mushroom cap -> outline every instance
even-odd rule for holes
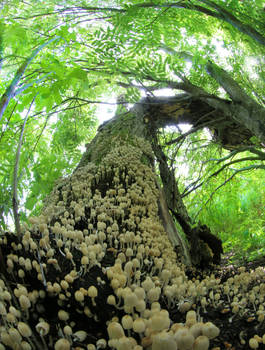
[[[24,322],[18,322],[17,327],[19,331],[19,332],[22,336],[27,338],[31,336],[32,335],[32,331],[29,325],[28,325]]]
[[[195,341],[193,345],[193,350],[208,350],[210,342],[209,343],[209,338],[203,335],[202,336],[198,336]]]
[[[170,320],[168,316],[164,313],[161,311],[155,313],[150,319],[150,328],[151,328],[155,331],[161,331],[165,329],[168,329],[170,325]]]
[[[121,323],[122,321],[122,325],[124,329],[131,329],[133,326],[133,322],[134,322],[132,317],[129,315],[124,315],[122,318]]]
[[[48,334],[50,329],[50,325],[46,322],[44,321],[42,321],[38,323],[35,327],[38,333],[42,336],[44,336]]]
[[[67,321],[69,318],[69,313],[63,310],[59,310],[58,315],[58,316],[60,320]]]
[[[19,301],[20,305],[23,310],[30,308],[31,304],[31,303],[28,297],[27,296],[22,294],[21,296],[20,294]]]
[[[68,325],[66,325],[63,329],[64,334],[69,336],[72,335],[73,331],[72,333],[72,328]]]
[[[67,339],[63,338],[62,338],[58,340],[57,340],[54,346],[54,350],[70,350],[70,343]]]
[[[249,345],[251,349],[257,349],[259,347],[259,343],[258,342],[255,338],[251,338],[249,341]]]
[[[12,341],[13,342],[20,343],[22,340],[21,334],[20,333],[16,328],[12,327],[10,328],[9,328],[8,332]],[[25,332],[25,336],[27,337],[27,335]],[[1,335],[1,341],[2,339],[2,333]],[[26,331],[27,333],[27,330]]]
[[[125,293],[124,294],[124,304],[127,306],[132,307],[136,306],[136,305],[138,302],[138,298],[136,294],[133,292],[129,291]]]
[[[26,341],[22,341],[20,345],[22,350],[32,350],[32,349],[31,345],[27,342]],[[5,348],[1,348],[1,347],[0,345],[0,350],[5,350]]]
[[[98,293],[97,288],[94,286],[90,286],[88,290],[88,296],[92,298],[93,298],[97,297]]]
[[[96,350],[96,348],[94,344],[91,343],[87,345],[87,350]]]
[[[116,305],[116,300],[114,295],[109,295],[107,299],[107,304],[112,305]]]
[[[108,325],[107,330],[108,334],[110,339],[112,339],[124,337],[124,331],[121,325],[117,322],[112,322]]]
[[[195,338],[199,337],[202,333],[202,327],[203,323],[202,322],[198,322],[194,324],[189,328],[189,329],[191,333],[192,333]]]
[[[137,318],[137,319],[133,321],[133,331],[137,333],[143,333],[145,331],[146,325],[143,319],[141,318]]]
[[[74,295],[76,300],[76,301],[80,302],[84,301],[84,294],[79,290],[77,290]]]
[[[172,335],[166,332],[161,332],[153,336],[152,348],[150,349],[155,350],[175,350],[177,349],[177,345]]]
[[[80,342],[82,342],[86,339],[87,335],[88,334],[84,331],[82,330],[78,330],[80,331],[77,331],[73,334],[76,339]]]
[[[181,328],[175,333],[174,337],[178,346],[178,349],[181,350],[187,350],[191,348],[193,344],[195,339],[191,332],[187,329],[185,328]]]
[[[197,316],[195,311],[193,310],[189,310],[186,315],[186,321],[190,319],[192,319],[196,320]]]
[[[97,349],[105,349],[107,345],[107,344],[106,340],[103,338],[99,338],[101,339],[97,340],[96,345],[97,345]]]
[[[218,336],[220,332],[219,328],[215,326],[212,322],[206,322],[202,327],[202,335],[204,335],[208,337],[210,339],[212,339]]]

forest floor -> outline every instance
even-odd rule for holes
[[[205,313],[201,310],[200,314],[203,318],[203,322],[212,322],[220,328],[220,334],[216,339],[212,340],[212,344],[211,350],[239,350],[243,349],[246,350],[251,349],[249,346],[249,339],[257,335],[261,337],[265,334],[265,321],[258,323],[255,311],[252,309],[245,308],[243,315],[233,314],[228,305],[220,303],[217,308],[208,307]],[[238,268],[244,266],[246,271],[250,272],[258,267],[264,267],[264,277],[265,279],[265,256],[250,262],[246,261],[235,261],[231,264],[231,257],[234,253],[228,253],[223,256],[220,267],[211,272],[214,272],[216,277],[221,279],[221,283],[225,282],[228,278],[233,277],[238,273]],[[258,350],[265,350],[265,345],[260,342],[259,345]],[[263,300],[263,305],[265,309],[265,303]],[[259,283],[264,283],[264,279]]]
[[[193,304],[193,309],[197,311],[200,316],[200,321],[204,323],[211,322],[215,324],[220,330],[219,336],[211,340],[210,350],[250,350],[249,344],[249,340],[255,336],[262,337],[265,333],[265,320],[258,323],[256,311],[258,307],[248,302],[245,307],[241,307],[239,313],[233,313],[231,303],[222,295],[216,307],[209,304],[204,310],[200,305]],[[251,262],[243,261],[239,261],[231,260],[233,253],[224,254],[220,265],[207,270],[202,271],[194,268],[185,271],[188,279],[193,280],[197,279],[201,280],[208,276],[212,275],[222,283],[226,282],[229,278],[233,278],[241,272],[243,266],[246,272],[250,272],[252,279],[247,288],[248,296],[252,293],[254,286],[259,286],[265,283],[265,256]],[[106,321],[102,315],[102,322],[92,322],[90,318],[89,327],[90,331],[89,340],[94,343],[98,338],[106,338]],[[57,312],[58,306],[55,299],[47,298],[45,302],[45,311],[52,321],[57,322]],[[185,322],[185,313],[180,313],[178,307],[174,306],[168,310],[173,323]],[[3,252],[5,256],[12,250],[11,244],[13,237],[9,236],[10,240],[8,244],[4,248]],[[91,280],[87,280],[89,285],[93,285],[92,280],[96,279],[96,271],[100,270],[100,268],[91,269]],[[255,277],[255,269],[259,267],[263,268],[259,277]],[[161,297],[161,308],[168,309],[165,299]],[[26,283],[34,288],[36,280],[27,280]],[[100,307],[96,310],[103,314],[107,314],[107,309]],[[243,297],[239,293],[230,297],[231,301],[235,298],[242,299]],[[265,344],[259,343],[258,350],[265,350]],[[82,318],[80,314],[76,313],[79,319],[75,319],[76,323],[82,322]],[[265,307],[264,295],[263,300],[259,301],[264,311]],[[59,264],[68,271],[67,263]],[[0,260],[0,269],[5,266],[4,259],[1,266],[1,258]],[[54,280],[51,276],[47,275],[48,280]],[[108,267],[112,263],[106,260]],[[83,316],[87,325],[87,317],[83,315]],[[77,307],[73,303],[73,310]],[[255,297],[260,299],[260,294]],[[78,349],[78,347],[72,347],[72,349]],[[30,276],[36,279],[35,275]],[[105,278],[101,273],[102,279]],[[95,270],[95,276],[93,277],[94,271]],[[59,273],[54,269],[55,273]],[[61,256],[62,261],[64,256]],[[3,273],[7,276],[4,270]]]
[[[220,266],[222,268],[232,267],[237,268],[241,266],[245,266],[247,270],[252,269],[254,269],[260,266],[264,267],[265,265],[265,256],[261,257],[258,258],[252,261],[248,261],[244,259],[239,260],[239,259],[233,259],[234,252],[229,252],[229,253],[223,254]],[[234,260],[231,264],[231,259],[232,259]]]

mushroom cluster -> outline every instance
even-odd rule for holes
[[[219,328],[211,322],[204,323],[202,317],[209,307],[227,311],[230,315],[230,322],[235,317],[255,317],[258,340],[249,340],[250,348],[263,341],[265,284],[264,269],[258,268],[250,273],[241,268],[238,274],[223,283],[214,274],[189,279],[167,236],[159,217],[158,199],[159,195],[152,163],[153,159],[151,145],[144,140],[136,137],[130,140],[116,139],[101,159],[100,164],[90,163],[78,169],[68,178],[60,180],[47,200],[41,216],[29,218],[30,226],[24,225],[22,238],[8,233],[0,239],[1,248],[5,259],[6,271],[0,282],[0,306],[1,322],[0,329],[1,349],[85,349],[150,350],[207,350],[219,333]],[[99,324],[104,326],[98,332]]]
[[[139,349],[146,348],[153,350],[187,350],[191,349],[196,350],[208,350],[210,342],[210,339],[213,339],[219,335],[219,330],[215,325],[210,322],[205,323],[201,322],[197,322],[195,311],[189,311],[186,315],[186,324],[180,323],[175,323],[171,324],[168,311],[164,309],[159,309],[159,303],[154,304],[152,304],[151,309],[146,311],[145,315],[142,317],[133,318],[127,315],[122,318],[121,323],[113,321],[108,324],[109,345],[114,349],[135,349],[136,345]],[[129,332],[131,329],[136,333],[142,335],[140,347],[136,342],[135,339],[130,336]],[[189,322],[192,321],[193,325],[191,327]]]

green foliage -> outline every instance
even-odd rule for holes
[[[264,204],[265,200],[264,181],[264,171],[260,170],[250,174],[240,175],[229,183],[217,194],[213,198],[210,203],[201,213],[200,217],[201,221],[206,222],[222,240],[224,244],[225,251],[234,251],[234,259],[241,260],[252,260],[256,258],[264,256],[265,252],[265,217]],[[206,191],[205,195],[210,195]]]
[[[254,156],[249,152],[234,153],[233,157],[227,157],[233,152],[225,151],[215,144],[208,145],[211,135],[205,131],[200,131],[186,138],[179,149],[173,145],[164,148],[169,159],[174,159],[173,166],[178,182],[179,187],[191,218],[196,222],[200,222],[209,226],[212,232],[222,239],[225,252],[234,252],[230,261],[252,260],[265,255],[265,212],[264,208],[265,198],[265,191],[264,187],[265,177],[264,170],[248,170],[236,173],[239,170],[254,164],[261,164],[261,161],[250,159]],[[164,135],[163,144],[180,135],[172,133]],[[236,163],[241,158],[247,160]],[[219,171],[226,163],[227,165],[223,170]]]
[[[0,122],[0,222],[4,228],[12,213],[12,177],[20,132],[27,111],[34,100],[25,129],[20,161],[18,186],[21,220],[26,220],[26,214],[37,214],[41,208],[43,199],[52,188],[58,177],[68,175],[80,160],[82,146],[93,137],[97,123],[94,117],[98,103],[108,100],[110,96],[124,94],[127,101],[133,103],[139,100],[142,92],[139,87],[150,93],[149,87],[158,89],[180,81],[180,77],[185,76],[191,82],[218,96],[224,97],[224,92],[218,83],[205,72],[205,64],[209,59],[230,72],[232,77],[243,87],[246,92],[260,103],[264,103],[264,67],[262,61],[264,50],[259,42],[242,31],[247,25],[259,34],[264,32],[264,13],[262,0],[238,0],[206,2],[197,0],[174,2],[174,6],[168,6],[162,1],[149,2],[136,0],[96,1],[66,0],[29,1],[7,0],[0,4],[0,96],[16,83],[15,90]],[[206,182],[192,195],[186,196],[186,202],[193,217],[201,210],[198,217],[203,222],[207,222],[226,242],[227,247],[235,247],[235,242],[250,242],[252,247],[261,243],[264,218],[259,212],[264,195],[259,189],[262,183],[262,172],[244,173],[218,191],[206,206],[202,205],[218,185],[222,183],[232,170],[224,172]],[[206,159],[220,157],[220,148],[210,144],[208,134],[199,134],[187,139],[175,165],[187,176],[178,182],[182,190],[198,178],[205,179],[218,168]],[[21,78],[16,81],[19,71],[38,47],[43,47],[27,66]],[[226,9],[228,15],[217,17],[221,7]],[[198,11],[198,6],[212,12],[213,16]],[[229,13],[239,21],[241,25],[233,25]],[[168,148],[168,154],[175,158],[177,150]],[[184,59],[184,55],[192,57],[190,61]],[[200,136],[206,140],[205,144],[199,140]],[[256,252],[265,253],[259,247]]]

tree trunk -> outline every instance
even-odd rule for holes
[[[206,267],[212,262],[219,264],[221,259],[221,253],[223,253],[222,244],[221,240],[211,233],[209,228],[205,225],[195,224],[191,219],[188,213],[178,188],[174,173],[170,169],[165,155],[155,138],[153,138],[153,149],[159,164],[160,176],[163,184],[167,206],[173,216],[181,226],[188,240],[191,259],[192,264],[195,266]]]
[[[154,171],[154,154],[151,143],[155,136],[155,131],[146,121],[146,115],[143,110],[142,106],[137,106],[132,110],[116,116],[114,119],[101,126],[95,139],[87,146],[87,150],[82,159],[77,169],[79,169],[89,162],[102,165],[102,160],[106,157],[110,158],[109,153],[114,146],[119,154],[119,160],[126,156],[128,152],[132,155],[132,163],[129,157],[125,164],[125,169],[117,163],[109,165],[108,168],[112,170],[105,177],[100,174],[100,182],[102,187],[105,182],[105,188],[110,188],[116,173],[123,174],[124,179],[129,177],[128,173],[134,171],[135,156],[137,152],[141,153],[140,161],[142,165],[149,168],[150,176],[150,182],[155,190],[156,194],[148,205],[155,206],[155,213],[157,224],[160,219],[172,245],[179,251],[181,258],[186,265],[191,265],[191,260],[189,250],[187,244],[181,237],[177,231],[174,223],[168,209],[168,204],[164,190],[158,185],[157,176]],[[130,176],[130,181],[127,183],[122,181],[123,188],[126,192],[131,191],[131,186],[133,189],[138,179],[146,179],[144,174],[139,173],[139,167],[137,179]],[[127,151],[125,147],[132,147],[131,151]],[[126,215],[130,214],[126,212],[123,220],[127,220]],[[142,187],[145,181],[140,181]],[[120,226],[120,230],[125,228]],[[156,220],[152,217],[151,221]]]
[[[28,340],[32,349],[58,349],[61,342],[67,343],[66,349],[95,344],[98,339],[112,337],[106,325],[115,317],[120,321],[124,315],[145,318],[149,323],[151,305],[159,301],[160,307],[172,311],[170,317],[180,319],[176,315],[185,300],[185,311],[200,301],[201,289],[194,293],[186,274],[177,261],[181,259],[186,266],[191,264],[190,250],[199,252],[193,242],[210,242],[206,227],[197,226],[194,231],[172,176],[167,183],[167,170],[165,164],[160,167],[163,188],[160,188],[154,169],[155,156],[160,157],[154,142],[158,128],[185,120],[197,125],[208,122],[213,109],[205,103],[184,94],[169,100],[145,100],[129,111],[117,116],[100,127],[96,136],[91,142],[72,176],[60,179],[45,204],[42,214],[36,218],[30,218],[31,227],[23,226],[21,237],[6,233],[0,240],[1,302],[1,313],[5,330],[9,329],[10,316],[4,311],[11,306],[21,310],[19,321],[24,322],[31,327],[33,333]],[[176,230],[169,208],[183,226],[188,225],[189,238],[194,238],[189,247]],[[17,340],[2,329],[0,341],[12,349],[17,349]],[[132,331],[135,342],[147,347],[152,345],[152,339]],[[81,335],[71,335],[71,329],[65,329],[66,324],[73,328],[73,332],[85,330],[85,341],[80,340]],[[40,328],[40,317],[50,324],[48,328]],[[170,320],[166,314],[166,326],[160,330],[169,330]],[[215,111],[214,118],[219,122],[220,113]],[[118,349],[114,343],[111,348]]]
[[[75,330],[86,330],[90,343],[94,342],[94,338],[108,338],[106,324],[115,314],[121,317],[126,313],[134,313],[136,308],[140,310],[141,306],[127,304],[126,297],[120,305],[112,305],[108,297],[112,295],[117,304],[120,297],[118,290],[149,281],[150,275],[156,283],[151,282],[153,292],[145,300],[148,305],[159,300],[162,289],[174,275],[183,278],[176,261],[181,258],[186,265],[191,264],[189,252],[184,241],[179,237],[167,207],[163,192],[159,187],[154,170],[154,153],[148,140],[152,135],[144,120],[144,115],[137,108],[132,111],[118,116],[100,128],[97,135],[89,145],[79,165],[71,177],[60,180],[47,200],[41,216],[37,218],[31,218],[31,228],[22,228],[22,238],[7,234],[1,245],[4,258],[3,289],[10,291],[16,307],[22,310],[22,321],[28,324],[35,330],[36,318],[41,317],[50,322],[50,344],[40,345],[42,341],[37,333],[32,338],[32,349],[53,348],[56,341],[64,336],[62,329],[70,314],[69,324],[73,321]],[[24,303],[14,290],[20,288],[17,283],[22,283],[27,289]],[[27,297],[34,289],[44,297],[30,302]],[[72,347],[80,345],[77,337],[67,338]],[[6,345],[15,348],[13,340],[9,338]],[[178,245],[179,256],[175,253],[173,245]],[[58,320],[59,310],[63,310],[69,314],[61,312]],[[170,241],[165,229],[169,230]],[[28,313],[29,308],[36,311]],[[56,318],[57,324],[51,321]],[[16,254],[17,259],[11,259]],[[28,266],[22,270],[21,266]],[[91,319],[87,325],[87,318]]]

